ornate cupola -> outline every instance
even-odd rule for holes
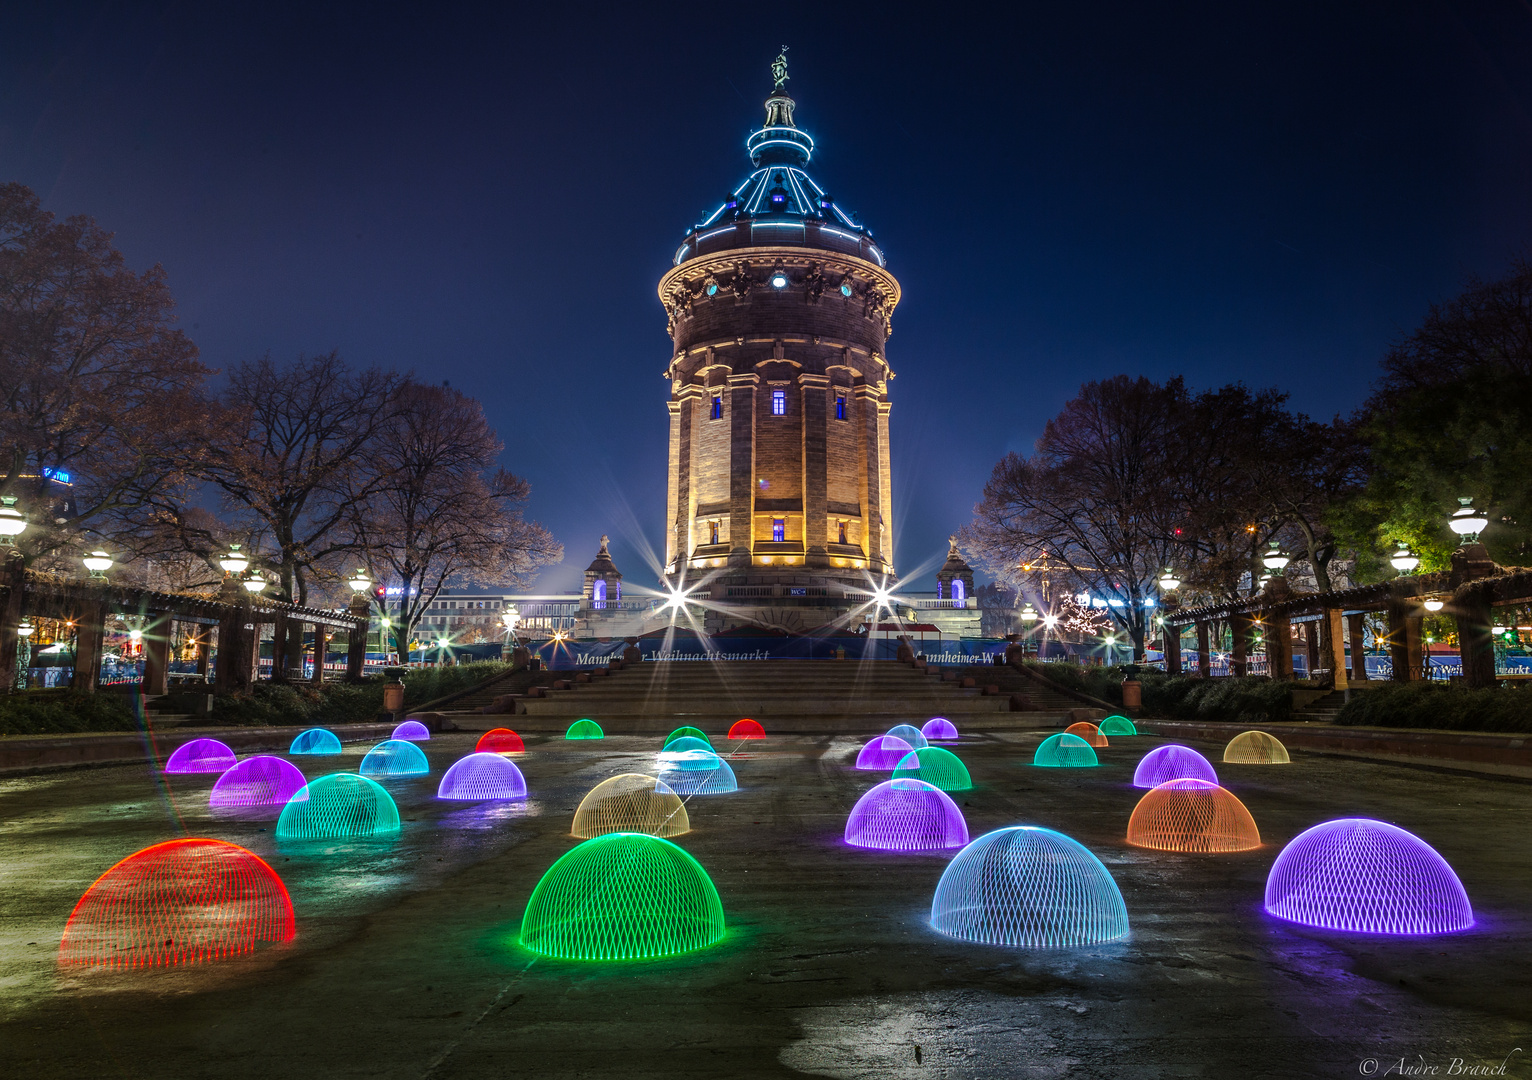
[[[585,571],[582,595],[582,606],[594,610],[606,610],[609,605],[615,610],[620,607],[622,574],[615,565],[609,553],[609,537],[602,534],[598,554]]]
[[[965,602],[961,606],[966,606],[967,601],[974,596],[973,570],[959,552],[956,537],[949,538],[949,551],[945,562],[936,575],[938,584],[937,589],[938,599],[942,599]]]
[[[772,65],[773,88],[765,100],[765,123],[745,141],[752,171],[719,206],[688,230],[657,290],[668,315],[672,355],[664,373],[671,383],[670,476],[664,577],[673,583],[708,580],[713,599],[786,600],[817,610],[829,622],[834,597],[863,598],[871,585],[884,586],[893,578],[888,385],[893,376],[885,352],[901,290],[872,234],[807,173],[815,141],[797,126],[784,49]]]

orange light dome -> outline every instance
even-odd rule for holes
[[[1097,726],[1088,722],[1078,722],[1067,727],[1064,733],[1078,736],[1086,741],[1093,747],[1108,747],[1109,743],[1106,737],[1101,734]]]
[[[1183,778],[1169,781],[1154,788],[1145,794],[1133,811],[1127,828],[1127,841],[1136,846],[1158,850],[1191,853],[1235,852],[1257,848],[1261,842],[1257,826],[1248,810],[1236,796],[1216,784],[1199,779]]]

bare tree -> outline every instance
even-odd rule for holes
[[[398,652],[403,653],[425,610],[444,588],[459,584],[493,584],[523,581],[533,569],[562,558],[562,548],[541,525],[521,519],[530,484],[494,464],[503,447],[475,400],[449,388],[409,383],[400,391],[398,407],[379,434],[387,450],[387,468],[365,482],[374,490],[366,499],[351,499],[350,542],[365,553],[385,590],[382,602]]]
[[[395,373],[374,368],[354,370],[333,352],[278,366],[268,358],[235,366],[212,420],[208,450],[199,472],[220,491],[238,532],[263,535],[271,550],[264,563],[277,574],[280,597],[307,604],[310,585],[351,548],[351,539],[343,524],[355,519],[358,506],[377,494],[392,463],[379,431],[394,417],[404,379]],[[212,534],[194,529],[185,534],[189,546],[213,544]]]
[[[0,494],[14,495],[32,520],[20,546],[27,557],[62,557],[73,544],[132,545],[146,504],[176,494],[200,455],[204,404],[199,395],[208,370],[198,361],[196,346],[174,325],[173,301],[161,266],[136,274],[112,245],[112,236],[86,216],[57,220],[26,186],[0,184]]]

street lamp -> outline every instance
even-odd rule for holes
[[[1292,560],[1281,551],[1279,543],[1274,540],[1270,542],[1269,549],[1262,555],[1261,560],[1266,569],[1275,573],[1280,571]]]
[[[519,620],[519,610],[514,606],[510,606],[502,612],[501,619],[508,635],[513,634],[516,626]]]
[[[1389,560],[1394,569],[1401,575],[1408,575],[1418,567],[1420,559],[1411,552],[1407,545],[1401,541],[1398,545],[1398,549]]]
[[[1162,592],[1170,592],[1176,590],[1181,583],[1174,573],[1172,568],[1166,567],[1158,581],[1158,585]]]
[[[89,553],[81,559],[92,579],[105,580],[106,573],[114,565],[114,561],[108,553],[102,550],[96,550]]]
[[[22,639],[27,639],[34,633],[36,628],[30,621],[29,617],[24,617],[16,630],[18,637]]]
[[[1040,615],[1029,601],[1019,614],[1020,621],[1026,624],[1030,625],[1038,621]]]
[[[21,535],[27,527],[27,522],[23,514],[15,508],[16,496],[2,496],[0,500],[0,547],[14,547],[14,537]]]
[[[218,560],[218,565],[228,574],[237,576],[243,573],[249,567],[249,558],[240,550],[241,544],[230,544],[228,552]]]
[[[1460,536],[1464,545],[1476,543],[1480,534],[1488,524],[1488,519],[1471,506],[1471,499],[1467,497],[1459,497],[1460,509],[1454,512],[1447,525],[1452,531]]]
[[[250,575],[243,580],[243,587],[253,596],[260,593],[266,588],[267,584],[266,580],[262,577],[258,571],[251,570]]]
[[[1444,606],[1444,601],[1438,598],[1430,598],[1423,601],[1423,606],[1428,612],[1435,613],[1440,612]]]
[[[359,568],[347,582],[354,594],[360,594],[370,589],[372,581],[364,568]]]

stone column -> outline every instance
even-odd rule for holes
[[[752,565],[754,533],[756,390],[760,378],[754,372],[729,376],[730,472],[730,549],[728,565],[735,568],[747,568]]]
[[[252,664],[253,648],[258,639],[258,625],[253,622],[251,609],[248,604],[239,604],[222,616],[219,623],[215,690],[221,694],[237,693],[248,688],[252,680]]]
[[[290,659],[288,650],[289,642],[288,625],[289,621],[285,612],[279,608],[273,612],[273,626],[271,668],[270,682],[284,682]],[[256,634],[257,650],[255,658],[255,672],[259,672],[259,657],[258,652],[260,636],[258,625]]]
[[[883,525],[881,444],[879,434],[879,404],[876,389],[864,385],[853,388],[857,409],[858,437],[858,485],[862,514],[861,529],[870,572],[881,572],[884,568],[884,538]]]
[[[153,613],[144,627],[142,638],[145,657],[145,665],[140,690],[145,696],[159,696],[168,692],[168,666],[172,642],[173,618],[170,614]]]
[[[1493,641],[1493,620],[1490,582],[1470,584],[1459,589],[1453,596],[1452,609],[1457,627],[1464,684],[1471,688],[1493,687],[1496,683],[1496,671]],[[1418,651],[1420,618],[1415,618],[1417,633],[1416,638]],[[1416,671],[1420,671],[1421,663],[1417,658]]]
[[[1302,624],[1304,637],[1308,674],[1309,678],[1314,678],[1314,672],[1323,666],[1322,659],[1320,653],[1319,626],[1317,622],[1310,621]]]
[[[196,673],[205,680],[208,673],[209,663],[211,628],[202,624],[197,624],[196,639]]]
[[[666,526],[667,531],[665,565],[667,570],[673,566],[679,571],[685,558],[680,531],[680,527],[684,517],[682,490],[689,485],[689,461],[681,451],[682,436],[681,432],[682,418],[687,410],[687,403],[675,398],[666,404],[669,414],[668,466],[669,474],[667,489]]]
[[[826,569],[829,565],[828,550],[828,513],[827,506],[828,472],[827,445],[829,376],[805,373],[798,377],[801,391],[802,443],[801,450],[805,556],[805,567]]]
[[[74,689],[86,692],[93,692],[97,689],[104,633],[105,604],[96,600],[87,600],[80,603],[76,627],[75,667],[72,685]]]
[[[1387,612],[1389,632],[1389,647],[1393,670],[1393,681],[1400,682],[1416,681],[1422,678],[1421,629],[1422,619],[1412,599],[1404,596],[1396,585],[1390,591]]]
[[[1232,639],[1230,670],[1231,676],[1242,677],[1248,674],[1248,652],[1251,629],[1251,616],[1242,613],[1230,616]]]
[[[1365,613],[1357,613],[1346,616],[1347,629],[1350,648],[1350,682],[1364,682],[1368,680],[1364,640],[1365,636]]]
[[[1332,685],[1336,690],[1345,690],[1348,685],[1348,680],[1343,631],[1343,611],[1337,608],[1325,608],[1322,612],[1322,622],[1316,625],[1319,630],[1318,636],[1322,645],[1327,641],[1329,655],[1321,657],[1322,665],[1331,669]]]
[[[1268,619],[1266,639],[1266,649],[1268,657],[1268,673],[1273,679],[1292,680],[1294,676],[1292,649],[1292,628],[1290,618],[1283,614],[1273,614]]]
[[[1167,674],[1173,676],[1182,674],[1181,644],[1180,640],[1181,628],[1165,622],[1162,626],[1162,650],[1164,654]]]
[[[1207,678],[1211,677],[1211,665],[1209,624],[1205,621],[1200,621],[1195,624],[1198,655],[1198,665],[1200,677]]]
[[[0,694],[12,693],[17,683],[17,661],[19,638],[16,632],[23,614],[25,570],[24,558],[15,548],[2,549],[4,557],[0,562],[0,611]]]

